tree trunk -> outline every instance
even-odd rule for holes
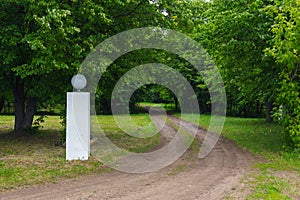
[[[272,102],[268,100],[266,102],[265,100],[266,110],[266,121],[268,122],[272,122],[273,120],[272,115],[271,117],[271,112],[273,108],[273,102]]]
[[[24,83],[17,77],[15,81],[14,94],[14,102],[15,114],[14,133],[17,135],[23,135],[22,123],[24,118],[25,108],[25,100]]]
[[[27,103],[26,110],[25,107],[25,100],[24,83],[18,78],[16,78],[15,86],[14,91],[14,95],[15,101],[14,105],[15,111],[15,120],[14,131],[15,135],[20,136],[24,135],[24,129],[30,128],[32,125],[35,112],[36,112],[37,98],[33,97],[29,97]]]
[[[22,129],[30,128],[32,125],[34,117],[35,111],[36,113],[37,98],[35,97],[29,97],[26,108],[25,116],[24,116],[22,124]]]
[[[0,102],[0,113],[2,112],[4,105],[4,101],[5,103],[4,98],[5,97],[1,97]]]

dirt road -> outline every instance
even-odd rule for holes
[[[0,200],[49,199],[116,199],[120,200],[161,199],[165,200],[172,199],[184,199],[188,200],[199,199],[209,200],[214,199],[223,199],[226,195],[236,191],[236,186],[239,185],[239,181],[248,171],[251,167],[253,159],[252,155],[238,147],[232,142],[221,137],[211,153],[204,160],[197,157],[197,151],[189,149],[183,156],[171,165],[156,172],[141,174],[131,174],[114,171],[106,174],[91,176],[75,179],[69,179],[55,184],[51,184],[35,186],[6,193],[0,195]],[[161,131],[161,142],[159,148],[168,143],[177,131],[170,125],[166,125]],[[177,124],[179,119],[169,115],[170,122]],[[202,130],[198,130],[197,136],[201,139],[206,133]],[[154,123],[159,123],[161,119],[157,114],[153,119]],[[190,128],[196,128],[198,127],[188,122],[183,123]],[[245,194],[240,193],[238,199],[245,199]]]

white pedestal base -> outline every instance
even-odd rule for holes
[[[89,156],[90,152],[90,92],[67,92],[67,104],[66,127],[66,160],[87,160]]]

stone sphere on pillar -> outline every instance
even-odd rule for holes
[[[76,74],[78,75],[73,76],[71,80],[71,83],[74,88],[78,91],[80,91],[86,86],[87,82],[87,81],[84,75],[80,74]]]

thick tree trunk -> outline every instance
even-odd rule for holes
[[[4,97],[1,97],[0,102],[0,113],[1,113],[4,107],[4,101],[5,103]]]
[[[14,102],[15,118],[14,129],[14,133],[17,135],[21,135],[23,134],[22,123],[24,118],[25,108],[25,100],[24,83],[18,78],[16,78],[14,90]]]
[[[36,112],[37,98],[33,97],[29,97],[27,102],[26,109],[25,108],[25,100],[24,83],[18,78],[16,78],[16,82],[14,90],[14,95],[15,101],[14,105],[15,111],[15,120],[14,131],[15,135],[20,136],[24,135],[24,130],[31,127],[32,125],[35,112]]]
[[[272,122],[273,120],[272,115],[271,117],[271,112],[273,108],[273,102],[272,102],[268,100],[266,102],[265,100],[266,110],[266,121],[268,122]]]
[[[25,115],[22,122],[22,129],[30,128],[32,125],[35,112],[36,112],[37,98],[33,97],[30,97],[27,102],[26,110]]]

